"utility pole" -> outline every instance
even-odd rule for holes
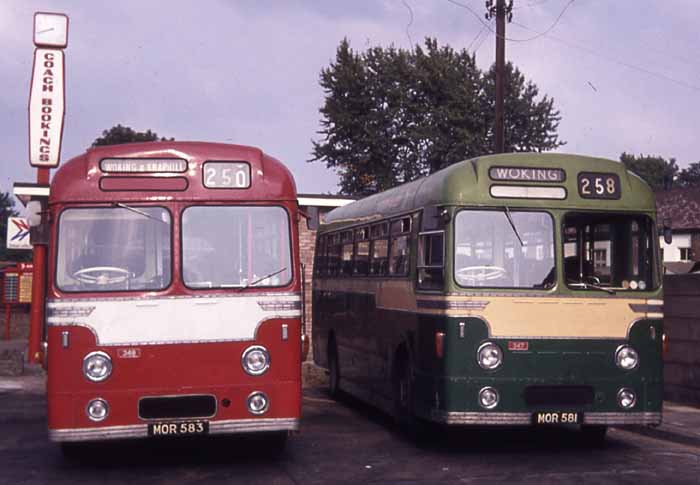
[[[495,123],[494,127],[495,141],[495,153],[502,153],[505,151],[504,144],[504,107],[505,47],[505,29],[506,19],[510,22],[512,18],[512,14],[513,0],[496,0],[495,6],[493,0],[486,0],[486,6],[487,10],[486,17],[488,19],[496,18],[496,48],[495,111]]]

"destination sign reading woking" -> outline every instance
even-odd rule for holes
[[[545,168],[501,167],[491,167],[489,170],[489,176],[492,180],[505,181],[518,181],[560,183],[566,181],[566,174],[563,169],[555,168]]]

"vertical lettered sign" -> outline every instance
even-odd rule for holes
[[[36,48],[35,52],[29,106],[30,164],[35,167],[58,167],[60,159],[60,148],[62,136],[64,117],[64,51],[57,49]]]

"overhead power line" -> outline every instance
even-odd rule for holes
[[[700,91],[700,86],[675,78],[659,72],[653,71],[644,67],[624,61],[602,53],[592,48],[572,42],[550,34],[544,35],[547,39],[555,41],[567,46],[587,53],[593,56],[621,66],[664,80],[695,91]],[[518,22],[513,21],[512,24],[528,31],[534,32],[534,30]]]
[[[403,5],[406,7],[409,13],[410,18],[408,23],[405,28],[405,31],[407,36],[410,43],[410,48],[413,49],[414,45],[410,32],[410,28],[412,25],[414,21],[414,15],[413,10],[406,0],[402,0]]]
[[[520,39],[503,36],[503,39],[510,42],[527,42],[535,40],[546,35],[554,29],[568,9],[574,2],[576,0],[569,0],[554,21],[545,31],[539,32],[533,31],[537,34],[528,38]],[[482,18],[473,8],[466,4],[453,0],[446,0],[450,3],[454,5],[467,10],[486,28],[494,34],[498,36],[491,26],[485,22]]]

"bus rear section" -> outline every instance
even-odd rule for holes
[[[301,306],[298,264],[297,202],[293,179],[285,166],[256,149],[232,145],[166,142],[98,148],[68,162],[56,174],[50,191],[51,232],[47,329],[49,437],[54,441],[73,442],[134,438],[190,436],[238,433],[265,433],[282,445],[288,433],[299,428],[301,393]]]

